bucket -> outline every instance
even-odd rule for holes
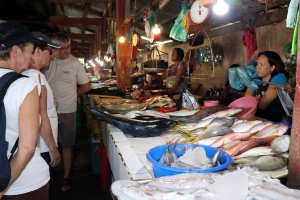
[[[219,104],[219,101],[213,100],[205,100],[204,102],[204,106],[207,107],[215,106]]]
[[[219,171],[223,170],[231,164],[232,158],[227,153],[223,151],[221,156],[220,159],[220,166],[211,168],[203,169],[191,169],[177,168],[161,164],[159,161],[163,154],[166,148],[166,145],[160,145],[150,149],[146,155],[148,161],[152,163],[153,171],[156,178],[164,176],[174,175],[184,173],[207,173]],[[215,153],[217,152],[218,148],[198,144],[197,146],[204,148],[207,157],[212,158]],[[176,150],[175,151],[176,155],[179,157],[183,155],[183,152]],[[178,144],[177,143],[176,148],[180,148],[183,149],[184,144]],[[188,146],[194,148],[197,144],[192,144]],[[172,145],[169,146],[170,152],[172,149]]]

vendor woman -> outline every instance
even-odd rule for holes
[[[168,91],[168,95],[178,94],[182,92],[184,88],[187,88],[187,85],[188,79],[186,78],[185,77],[187,73],[187,68],[186,64],[183,60],[184,56],[184,51],[180,48],[174,48],[172,55],[171,60],[173,63],[164,73],[160,75],[154,73],[148,73],[151,75],[156,79],[160,81],[166,79],[166,86],[169,90]]]
[[[248,87],[245,96],[255,96],[258,102],[256,116],[272,121],[276,122],[281,121],[284,116],[285,112],[282,106],[275,86],[268,83],[272,83],[276,84],[281,85],[288,82],[288,77],[284,74],[286,74],[284,70],[285,66],[282,60],[278,54],[272,51],[259,52],[258,56],[257,63],[256,67],[258,72],[258,77],[262,80],[263,84],[259,85],[258,91],[254,91],[249,88]]]

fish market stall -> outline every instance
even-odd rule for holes
[[[286,125],[274,123],[258,119],[250,121],[233,117],[243,115],[249,111],[238,107],[227,107],[219,105],[197,110],[182,110],[166,113],[161,113],[154,111],[141,109],[129,111],[124,114],[114,114],[120,106],[116,105],[107,110],[113,113],[108,113],[100,109],[89,109],[94,117],[99,119],[99,123],[106,152],[113,175],[115,181],[124,180],[142,183],[152,182],[161,176],[174,175],[181,173],[204,172],[212,172],[223,170],[227,167],[228,171],[236,171],[240,166],[254,168],[264,174],[268,174],[268,177],[279,178],[286,176],[288,171],[287,168],[288,150],[290,139],[288,135],[284,135],[288,129]],[[198,166],[199,160],[190,161],[190,158],[184,158],[187,153],[191,155],[191,151],[203,152],[202,147],[209,161]],[[169,171],[162,175],[157,172],[155,162]],[[152,156],[154,160],[150,160],[151,150],[160,148],[159,152]],[[115,186],[121,190],[125,183],[117,182],[122,185]],[[177,168],[175,173],[171,172],[174,168]],[[173,152],[175,152],[176,158],[174,156]],[[181,149],[184,153],[180,153]],[[229,165],[232,160],[232,165]]]

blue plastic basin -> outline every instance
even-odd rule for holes
[[[221,165],[217,167],[204,169],[191,169],[177,168],[161,164],[159,161],[163,154],[166,148],[166,145],[161,145],[153,148],[148,151],[146,155],[147,158],[152,164],[154,175],[157,178],[162,176],[166,176],[179,174],[184,173],[206,173],[219,171],[223,170],[228,166],[229,166],[232,160],[232,159],[226,152],[222,152],[222,154],[220,158],[220,163]],[[207,157],[212,158],[215,153],[216,153],[218,149],[217,148],[204,145],[197,145],[203,148],[206,152]],[[176,150],[175,151],[178,157],[182,156],[183,152]],[[183,144],[178,144],[177,143],[176,148],[183,148]],[[195,147],[196,147],[196,144],[191,144],[193,145],[188,145],[188,148]],[[169,146],[170,152],[172,148],[172,145]]]

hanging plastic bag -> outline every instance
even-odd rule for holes
[[[250,65],[246,66],[242,66],[234,68],[229,68],[228,70],[229,82],[231,86],[235,89],[239,90],[243,90],[245,86],[251,89],[251,90],[255,91],[258,89],[258,85],[262,84],[262,82],[261,80],[257,78],[257,70],[254,66]]]

